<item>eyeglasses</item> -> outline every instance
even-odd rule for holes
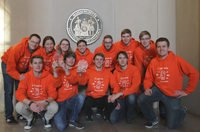
[[[151,38],[141,38],[141,40],[149,40]]]
[[[112,44],[112,42],[104,42],[104,44]]]
[[[60,44],[63,46],[69,46],[69,44]]]

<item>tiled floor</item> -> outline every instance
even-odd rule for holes
[[[165,122],[163,119],[159,119],[159,124],[153,127],[155,128],[151,129],[145,129],[144,125],[145,121],[145,119],[144,118],[140,118],[135,115],[135,122],[132,124],[127,124],[125,123],[125,119],[116,124],[112,124],[108,121],[104,121],[101,117],[96,117],[94,114],[94,120],[95,121],[91,122],[86,121],[84,113],[79,116],[80,118],[80,122],[86,126],[83,130],[79,130],[75,128],[71,127],[68,126],[64,131],[71,132],[135,132],[147,132],[145,131],[157,132],[200,132],[200,118],[192,115],[188,113],[182,124],[175,130],[169,130],[166,126]],[[31,130],[24,130],[23,128],[25,124],[25,122],[20,122],[19,121],[17,125],[10,125],[5,122],[4,113],[0,111],[0,132],[59,132],[56,127],[54,123],[53,124],[52,128],[48,129],[45,129],[42,120],[37,120]]]

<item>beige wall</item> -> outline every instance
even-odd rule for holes
[[[193,66],[199,71],[200,59],[200,52],[199,54],[200,48],[200,1],[198,0],[187,0],[177,0],[176,3],[177,6],[176,11],[176,21],[177,21],[176,25],[177,35],[176,39],[177,47],[177,55],[181,56],[183,58]],[[200,85],[199,83],[195,91],[187,96],[183,98],[182,105],[184,105],[188,108],[188,112],[192,113],[196,115],[200,116]],[[188,83],[188,78],[184,76],[184,82],[183,87],[186,88]]]
[[[67,0],[19,0],[15,1],[11,0],[5,0],[5,3],[1,1],[1,10],[3,9],[5,15],[3,19],[4,23],[4,40],[1,46],[1,51],[0,55],[10,47],[19,42],[20,42],[21,38],[28,36],[33,33],[37,33],[43,38],[48,35],[52,35],[57,43],[64,37],[69,38],[66,32],[66,22],[69,15],[74,11],[81,8],[87,8],[93,10],[101,17],[103,24],[103,29],[101,37],[97,41],[97,42],[89,46],[92,52],[99,46],[101,45],[103,37],[108,34],[111,34],[113,37],[115,42],[120,40],[120,34],[123,29],[128,28],[132,30],[132,35],[137,41],[139,34],[142,30],[147,30],[151,33],[153,41],[159,37],[164,36],[170,40],[171,44],[171,50],[176,52],[176,1],[172,0],[122,0],[124,1],[118,0],[75,0],[71,1]],[[0,94],[2,99],[0,101],[0,111],[3,111],[3,89],[2,74],[0,74]],[[76,44],[71,41],[72,45],[72,49],[75,50]]]

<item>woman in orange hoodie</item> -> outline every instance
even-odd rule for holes
[[[33,57],[35,55],[39,55],[43,57],[44,59],[44,69],[48,71],[49,71],[52,75],[53,71],[51,66],[53,62],[53,57],[56,51],[54,48],[55,44],[54,38],[51,36],[46,36],[43,40],[43,45],[42,45],[43,47],[38,50],[37,51],[33,53]],[[31,67],[28,68],[31,69]]]
[[[126,52],[124,51],[120,51],[117,55],[117,59],[118,63],[114,72],[115,73],[113,73],[120,87],[120,92],[114,95],[110,95],[109,97],[109,101],[112,102],[119,98],[118,106],[114,109],[110,116],[110,121],[113,123],[115,123],[119,121],[124,118],[125,115],[126,117],[126,122],[130,124],[133,123],[133,115],[136,103],[136,100],[138,96],[139,90],[140,80],[141,82],[140,74],[138,68],[128,63],[128,56]]]

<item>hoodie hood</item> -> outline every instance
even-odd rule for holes
[[[135,45],[133,44],[137,42],[134,38],[131,38],[130,43],[128,46],[124,45],[123,41],[121,39],[120,43],[120,47],[123,48],[127,48],[133,46],[131,45]]]
[[[156,49],[155,43],[152,39],[150,42],[150,48],[147,50],[145,49],[141,43],[140,43],[139,47],[142,48],[140,49],[146,52],[151,50]]]
[[[166,58],[165,59],[161,59],[158,54],[156,57],[156,58],[159,62],[163,61],[166,61],[174,57],[175,56],[173,52],[172,51],[168,51],[168,54]]]
[[[88,48],[86,48],[86,54],[83,56],[86,56],[90,54],[90,49]],[[82,56],[79,51],[77,47],[75,53],[80,56]]]
[[[106,49],[104,45],[104,41],[102,41],[102,46],[101,47],[104,52],[112,53],[115,52],[116,48],[114,42],[110,50],[108,52]]]

